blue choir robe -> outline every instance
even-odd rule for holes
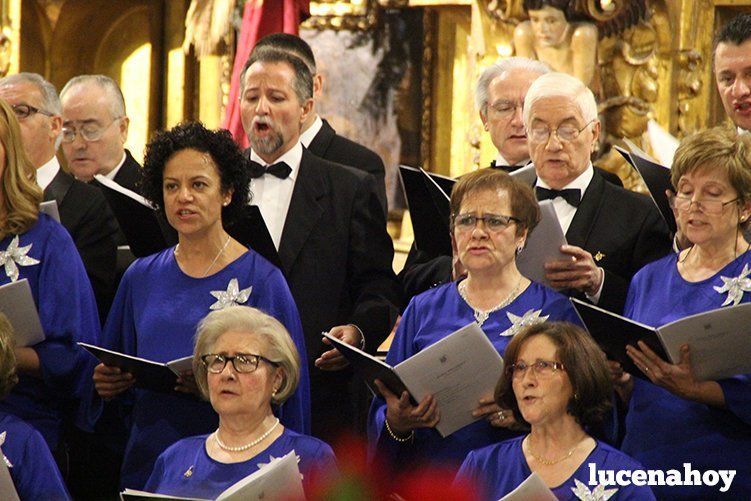
[[[393,440],[385,429],[386,402],[382,397],[376,397],[371,405],[368,423],[368,438],[372,454],[383,456],[386,461],[396,467],[405,466],[428,461],[434,464],[456,469],[469,451],[515,436],[509,430],[492,426],[484,419],[478,420],[443,439],[435,429],[416,429],[414,441],[402,443]],[[456,281],[429,290],[413,298],[404,313],[386,358],[387,364],[394,366],[471,322],[475,321],[473,310],[459,295]],[[568,298],[539,283],[532,283],[509,305],[491,314],[481,327],[501,356],[512,337],[514,324],[525,318],[529,319],[538,316],[549,321],[568,321],[582,325]]]
[[[5,434],[0,443],[0,449],[4,457],[0,459],[10,463],[9,472],[17,492],[21,501],[43,500],[54,501],[67,500],[71,499],[57,466],[44,439],[37,430],[12,415],[0,413],[0,434]]]
[[[298,466],[301,473],[304,491],[309,495],[311,487],[325,484],[338,478],[338,471],[334,454],[329,445],[313,437],[286,430],[264,450],[252,458],[238,463],[221,463],[211,458],[206,451],[207,434],[183,439],[169,447],[158,459],[144,490],[150,492],[174,496],[214,499],[232,485],[258,470],[260,466],[267,464],[275,458],[281,458],[293,450],[298,458]]]
[[[690,463],[693,469],[703,470],[734,469],[737,473],[730,490],[730,499],[751,499],[751,375],[745,374],[717,381],[722,388],[727,408],[721,409],[683,399],[648,381],[636,378],[625,421],[625,434],[621,449],[649,468],[684,470],[683,463]],[[644,267],[633,278],[628,295],[625,311],[627,317],[648,325],[657,327],[686,316],[719,308],[727,297],[727,293],[719,293],[712,288],[723,285],[722,277],[738,277],[746,266],[751,266],[751,252],[746,252],[708,279],[698,282],[686,282],[677,271],[677,255],[669,255]],[[719,496],[718,487],[696,486],[657,486],[654,493],[662,499],[709,499]],[[742,302],[751,301],[751,294],[744,292]]]
[[[97,344],[100,338],[100,322],[92,288],[77,250],[67,230],[45,214],[39,214],[39,219],[28,231],[18,237],[18,249],[29,246],[24,255],[40,262],[31,265],[16,264],[18,280],[27,279],[38,310],[45,340],[32,347],[39,357],[41,378],[20,374],[18,383],[7,397],[0,402],[0,411],[13,414],[34,427],[42,434],[51,450],[56,450],[60,434],[62,420],[66,411],[74,408],[89,377],[87,370],[89,355],[77,345],[77,340]],[[0,241],[0,251],[6,252],[16,237],[8,236]],[[0,266],[0,286],[11,282],[5,267]]]
[[[512,491],[532,474],[522,449],[523,437],[518,437],[503,442],[472,451],[466,457],[457,475],[457,479],[465,481],[477,488],[480,494],[479,499],[495,501]],[[592,475],[592,463],[595,471],[628,471],[643,470],[642,466],[628,456],[604,443],[597,441],[595,448],[571,476],[565,482],[551,489],[558,500],[573,500],[608,499],[594,496],[587,497],[588,492],[594,494],[596,489],[612,492],[611,501],[647,501],[656,499],[649,486],[621,485],[605,485],[600,483],[599,475]]]
[[[240,291],[253,287],[244,305],[255,307],[276,318],[287,328],[301,356],[300,381],[296,392],[280,407],[274,410],[286,427],[305,433],[310,429],[309,383],[303,334],[298,312],[282,273],[257,253],[250,250],[220,271],[206,278],[193,278],[183,273],[175,260],[173,247],[151,256],[136,260],[124,274],[103,332],[104,346],[117,351],[160,362],[164,362],[192,355],[197,325],[217,302],[217,293],[227,291],[231,280],[236,279]],[[139,489],[144,485],[159,454],[179,439],[212,431],[218,426],[218,419],[210,404],[191,395],[158,393],[136,388],[132,393],[131,429],[123,463],[121,481],[123,487]],[[94,396],[91,418],[96,418],[101,411],[101,400]]]

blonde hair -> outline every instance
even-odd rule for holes
[[[203,355],[210,353],[221,335],[229,331],[247,332],[249,336],[257,335],[265,342],[267,352],[260,354],[278,364],[282,370],[282,383],[271,399],[272,404],[279,405],[289,398],[297,388],[300,376],[300,355],[286,328],[276,319],[255,308],[244,306],[233,306],[209,313],[198,325],[193,358],[193,370],[196,382],[204,398],[209,397],[206,367],[201,359]]]
[[[14,338],[12,325],[4,314],[0,313],[0,400],[8,395],[13,387],[18,381],[18,377],[16,371],[16,361],[14,349]]]
[[[26,155],[22,144],[20,128],[14,112],[5,101],[0,100],[0,141],[5,153],[5,163],[2,167],[2,184],[1,189],[2,199],[0,203],[4,216],[0,221],[0,239],[10,234],[22,234],[35,224],[38,218],[39,206],[43,198],[43,192],[36,182],[36,170]]]

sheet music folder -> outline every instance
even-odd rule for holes
[[[655,329],[631,320],[575,298],[570,299],[587,330],[605,353],[609,360],[614,360],[620,363],[624,371],[643,379],[648,379],[643,373],[633,362],[626,352],[626,345],[637,347],[637,341],[643,341],[659,356],[664,360],[669,360]]]
[[[161,363],[129,355],[86,343],[81,342],[77,343],[84,348],[106,365],[116,367],[132,374],[136,378],[135,386],[157,392],[172,393],[177,383],[177,378],[180,371],[189,370],[192,366],[192,357],[181,358],[165,363]]]
[[[443,219],[442,212],[438,210],[434,198],[435,194],[431,194],[431,189],[428,185],[421,170],[416,168],[400,165],[399,170],[403,185],[412,223],[416,248],[433,256],[452,255],[451,243],[448,218]],[[445,199],[446,195],[442,188],[432,188],[441,192],[436,194]],[[441,183],[447,184],[442,179]]]
[[[149,205],[142,196],[128,189],[101,175],[97,175],[96,179],[102,188],[103,193],[129,245],[131,252],[137,257],[144,257],[155,253],[177,243],[177,236],[175,230],[159,217],[155,209]]]
[[[651,199],[658,209],[663,219],[666,223],[670,231],[674,234],[678,230],[673,212],[666,194],[666,190],[674,191],[671,180],[671,172],[669,168],[654,162],[639,153],[635,151],[628,152],[622,148],[615,146],[615,148],[636,170],[644,182],[649,192]]]

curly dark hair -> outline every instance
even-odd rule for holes
[[[200,122],[184,122],[169,130],[156,133],[146,147],[143,170],[142,186],[143,194],[160,212],[164,212],[163,181],[163,171],[170,158],[178,152],[187,149],[192,149],[209,154],[219,170],[222,192],[233,191],[231,202],[227,206],[222,208],[222,221],[225,225],[237,219],[249,202],[250,196],[249,190],[250,170],[249,161],[243,154],[227,130],[219,129],[215,131],[209,130]]]
[[[539,335],[547,336],[557,347],[557,355],[572,386],[573,394],[568,404],[568,411],[584,429],[599,422],[611,406],[611,396],[613,389],[605,356],[590,335],[580,327],[567,322],[543,322],[525,328],[513,337],[504,353],[504,366],[508,368],[515,363],[523,344],[532,337]],[[500,407],[511,409],[517,422],[529,426],[521,414],[512,385],[512,375],[505,370],[495,388],[495,401]]]

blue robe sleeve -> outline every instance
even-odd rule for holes
[[[71,499],[64,484],[62,477],[45,441],[37,431],[29,427],[29,433],[25,436],[19,437],[11,444],[4,446],[6,455],[13,465],[9,470],[17,492],[21,500],[46,500],[55,501]],[[9,436],[9,440],[14,438]]]
[[[143,489],[144,491],[149,492],[155,493],[159,492],[161,482],[164,478],[165,474],[165,454],[160,454],[155,464],[152,472],[150,476]]]
[[[286,427],[303,434],[309,434],[311,427],[310,404],[310,386],[305,343],[302,326],[297,308],[285,279],[278,269],[273,268],[263,283],[264,289],[256,306],[282,323],[288,331],[300,355],[300,375],[297,389],[289,399],[281,405],[277,411],[277,415]]]
[[[458,471],[454,480],[454,486],[463,486],[475,489],[477,494],[476,499],[486,499],[486,487],[484,484],[484,478],[478,474],[479,465],[476,459],[476,451],[470,451],[462,463],[462,464]]]
[[[124,274],[119,286],[100,339],[96,344],[109,349],[132,355],[136,355],[136,332],[132,312],[131,284],[133,271],[133,265]],[[81,428],[88,431],[92,431],[104,408],[104,403],[96,391],[93,381],[93,370],[100,362],[91,355],[87,376],[86,388],[83,400],[83,409],[78,423]],[[117,401],[116,405],[123,403],[129,403],[132,398],[132,390],[127,390]]]
[[[414,444],[410,441],[406,442],[398,442],[390,437],[385,429],[386,413],[387,408],[386,400],[377,395],[372,401],[369,413],[368,426],[369,455],[372,459],[376,455],[383,456],[388,461],[393,461],[395,465],[400,462],[397,458],[407,453]],[[419,317],[415,300],[412,300],[406,309],[398,327],[386,358],[386,362],[393,367],[414,354],[413,341],[417,328],[416,322]]]
[[[745,423],[747,425],[751,426],[751,375],[745,374],[726,379],[718,380],[718,383],[724,393],[726,408]]]
[[[45,340],[32,347],[39,356],[41,376],[46,386],[64,395],[79,398],[85,385],[86,372],[90,359],[88,353],[75,343],[79,341],[98,343],[100,336],[100,326],[97,308],[89,280],[77,251],[70,237],[63,228],[58,226],[50,226],[50,233],[40,265],[41,267],[37,295],[40,319],[45,331]]]
[[[316,448],[304,455],[305,464],[300,464],[300,470],[303,477],[303,486],[306,493],[311,492],[311,488],[318,486],[323,486],[332,485],[338,480],[340,476],[334,453],[330,446],[323,442],[319,442]]]

